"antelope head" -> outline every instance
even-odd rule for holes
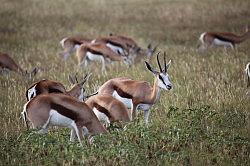
[[[159,57],[160,51],[157,55],[157,60],[158,66],[160,70],[160,71],[155,70],[149,63],[145,61],[145,62],[147,69],[153,73],[157,81],[157,86],[165,90],[171,90],[172,88],[172,82],[171,84],[169,76],[167,72],[167,71],[170,66],[171,62],[171,59],[166,65],[166,55],[164,51],[164,69],[162,69],[159,59]]]
[[[84,95],[85,91],[85,89],[83,87],[84,84],[88,79],[90,75],[91,74],[86,74],[83,79],[79,82],[77,78],[77,74],[76,74],[73,76],[69,75],[68,78],[69,82],[71,83],[73,87],[67,92],[69,95],[79,99],[80,101],[84,101],[85,97]]]

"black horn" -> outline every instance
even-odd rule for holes
[[[160,72],[163,72],[159,61],[159,56],[160,52],[158,52],[157,57],[157,62],[160,69]]]
[[[165,67],[164,72],[166,73],[167,72],[166,59],[166,52],[164,52],[164,65]]]

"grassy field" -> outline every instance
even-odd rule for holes
[[[196,52],[197,41],[200,34],[205,31],[228,31],[240,34],[244,32],[245,25],[250,25],[250,2],[245,0],[111,0],[74,0],[70,1],[64,0],[53,1],[49,0],[0,0],[0,51],[8,53],[24,68],[29,70],[36,65],[42,69],[32,80],[28,80],[14,73],[0,75],[0,141],[0,165],[77,165],[81,164],[92,165],[232,165],[249,165],[250,161],[250,100],[245,95],[247,88],[243,69],[250,60],[250,40],[239,45],[236,50],[213,49],[204,54],[200,54]],[[92,38],[109,35],[109,33],[122,34],[134,38],[143,48],[150,42],[155,45],[159,43],[159,50],[167,52],[167,60],[172,59],[172,64],[169,70],[169,74],[174,87],[172,91],[162,91],[160,100],[151,108],[150,124],[148,128],[144,127],[142,115],[129,124],[126,131],[122,132],[111,130],[109,135],[96,136],[93,146],[89,147],[85,143],[83,149],[76,143],[69,143],[69,129],[52,130],[48,135],[39,135],[32,131],[27,131],[20,116],[25,101],[25,89],[35,81],[45,78],[59,81],[69,88],[68,75],[77,72],[81,74],[92,72],[92,76],[85,86],[88,93],[94,92],[103,83],[112,77],[125,76],[135,79],[148,81],[153,85],[153,75],[146,70],[144,64],[140,63],[129,68],[119,64],[110,67],[106,75],[101,74],[93,67],[88,70],[78,68],[74,54],[66,62],[57,57],[61,49],[59,42],[64,37],[75,35],[80,35]],[[155,57],[150,61],[156,66]]]

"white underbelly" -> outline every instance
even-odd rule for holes
[[[124,55],[124,50],[120,47],[113,45],[109,43],[107,43],[106,46],[110,48],[112,51],[117,53],[120,54]]]
[[[90,52],[87,52],[86,55],[89,60],[94,61],[102,61],[103,60],[103,56],[99,54],[94,54]]]
[[[94,106],[93,111],[97,117],[99,121],[103,123],[110,124],[109,118],[103,113],[98,110],[97,110]]]
[[[229,42],[223,41],[216,38],[215,38],[213,42],[215,45],[222,46],[231,46],[231,43]]]
[[[123,103],[127,108],[131,108],[132,106],[132,99],[126,98],[124,98],[120,96],[119,95],[115,90],[112,95],[112,96]]]
[[[50,112],[50,118],[49,125],[55,126],[66,127],[70,128],[72,127],[72,123],[73,123],[75,122],[71,119],[63,115],[62,115],[55,110],[51,109]]]

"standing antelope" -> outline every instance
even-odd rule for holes
[[[87,38],[81,37],[69,37],[62,39],[60,42],[61,45],[64,50],[62,50],[64,51],[58,54],[62,57],[63,57],[64,60],[66,60],[72,52],[73,53],[81,44],[88,43],[89,43],[93,40]]]
[[[84,93],[85,89],[84,90],[83,85],[86,81],[88,77],[88,75],[85,75],[84,79],[80,82],[78,82],[76,76],[74,77],[76,78],[72,78],[72,76],[69,76],[69,80],[72,85],[72,88],[68,91],[66,91],[66,89],[62,83],[54,81],[45,79],[35,83],[29,87],[26,91],[26,97],[28,101],[40,94],[57,93],[62,93],[67,94],[73,97],[77,98],[81,101],[82,101],[84,97]]]
[[[111,123],[117,122],[121,122],[120,121],[124,122],[128,122],[132,120],[132,114],[130,110],[128,110],[124,104],[109,94],[100,94],[93,96],[86,100],[85,102],[93,111],[99,120],[105,124],[107,127],[111,121]]]
[[[172,85],[170,81],[167,72],[171,62],[170,60],[167,65],[166,62],[166,57],[164,52],[164,71],[161,67],[159,60],[159,52],[157,55],[157,60],[160,71],[159,72],[152,68],[150,64],[147,62],[145,62],[147,69],[153,73],[154,77],[154,83],[153,87],[150,86],[148,82],[140,81],[133,80],[125,77],[117,78],[112,79],[108,81],[101,86],[98,91],[99,94],[110,94],[127,105],[131,103],[132,118],[134,119],[136,116],[136,108],[144,110],[144,119],[146,124],[148,124],[149,114],[149,109],[159,98],[161,89],[168,90],[172,89]]]
[[[106,61],[110,62],[111,61],[118,61],[123,62],[127,65],[130,65],[131,63],[131,62],[127,57],[121,56],[114,52],[108,47],[104,44],[100,43],[93,43],[89,44],[82,44],[77,50],[76,57],[77,55],[79,67],[80,65],[81,67],[84,61],[84,66],[87,67],[89,61],[101,61],[102,65],[102,72],[106,72],[105,64]]]
[[[82,145],[81,141],[83,137],[83,129],[86,132],[89,144],[91,141],[90,137],[95,134],[103,133],[107,133],[107,131],[97,118],[93,111],[83,102],[78,101],[70,96],[64,94],[58,93],[52,93],[50,94],[42,94],[37,96],[25,104],[22,113],[24,121],[27,126],[27,118],[32,124],[33,128],[39,129],[39,133],[47,133],[49,126],[67,127],[71,129],[70,141],[73,141],[76,135],[81,145]]]
[[[234,49],[235,45],[241,43],[249,38],[250,38],[250,32],[247,26],[246,31],[243,35],[236,35],[232,33],[224,32],[205,32],[200,35],[199,42],[200,42],[198,46],[198,51],[203,51],[209,48],[209,47],[216,46],[220,46],[229,47],[233,49]]]
[[[250,87],[250,61],[246,66],[245,70],[247,77],[247,87]],[[250,90],[248,90],[247,95],[248,96],[250,97]]]
[[[30,72],[27,71],[22,69],[19,65],[15,63],[15,62],[8,54],[4,53],[1,53],[0,51],[0,70],[4,70],[6,69],[12,71],[13,71],[20,74],[24,76],[29,76],[29,78],[33,76],[37,73],[37,68],[35,68]]]

